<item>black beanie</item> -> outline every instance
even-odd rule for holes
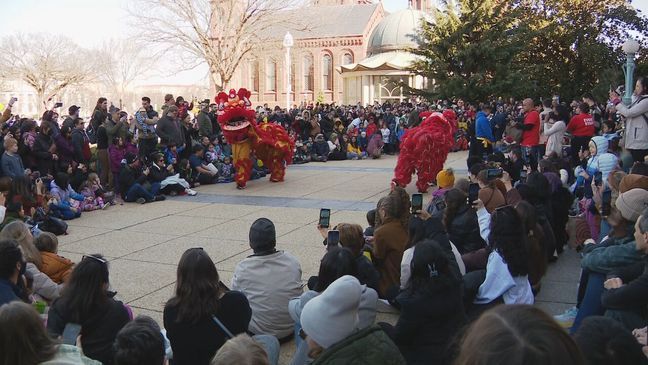
[[[254,250],[255,253],[271,250],[276,246],[276,233],[274,224],[268,218],[258,218],[251,226],[249,236],[250,247]]]

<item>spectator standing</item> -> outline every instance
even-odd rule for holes
[[[199,127],[199,134],[201,137],[205,136],[211,139],[214,135],[213,128],[211,120],[208,115],[209,109],[209,99],[206,99],[200,103],[200,110],[197,115],[196,119]]]
[[[166,146],[170,144],[173,144],[177,146],[184,146],[185,143],[183,134],[178,121],[178,107],[172,105],[166,109],[164,116],[158,121],[156,128],[156,132],[160,139],[161,145]]]
[[[566,124],[569,119],[569,113],[566,106],[559,104],[553,107],[552,113],[549,114],[547,120],[544,124],[543,132],[547,139],[545,154],[545,156],[550,156],[553,152],[558,157],[562,157],[562,149],[564,136],[566,129]]]
[[[595,132],[594,121],[592,117],[589,113],[589,105],[585,103],[580,103],[576,110],[576,115],[572,117],[567,126],[567,132],[570,132],[573,136],[571,143],[572,164],[576,165],[580,161],[578,153],[586,149],[589,143],[590,139],[594,136]],[[605,154],[606,151],[600,152]]]
[[[158,114],[151,105],[151,100],[147,97],[142,97],[142,106],[138,111],[135,116],[138,128],[138,146],[139,156],[147,160],[150,153],[156,149],[158,141],[158,136],[156,135],[155,126],[158,121]]]
[[[40,174],[40,175],[44,177],[48,175],[53,176],[55,171],[55,165],[58,160],[58,157],[56,153],[56,147],[51,136],[52,131],[51,131],[49,122],[42,122],[40,126],[40,131],[34,141],[32,152],[34,156],[36,167]]]
[[[91,158],[90,140],[88,135],[84,127],[85,124],[83,118],[78,118],[75,122],[75,127],[72,131],[71,136],[72,143],[74,150],[74,156],[75,161],[79,163],[88,164]]]
[[[648,155],[648,129],[646,119],[646,113],[648,113],[648,76],[644,76],[637,79],[634,94],[634,99],[630,106],[626,106],[622,103],[616,104],[616,109],[620,114],[626,118],[625,123],[624,146],[632,155],[634,162],[643,162],[646,155]]]
[[[290,299],[300,296],[302,292],[301,276],[302,272],[299,261],[289,253],[276,250],[276,233],[274,224],[268,218],[259,218],[250,226],[249,241],[254,254],[240,262],[236,266],[232,281],[232,289],[241,291],[248,299],[253,312],[249,327],[249,331],[254,334],[269,334],[281,339],[288,337],[293,333],[294,322],[288,312],[288,303]]]
[[[76,106],[77,105],[73,105],[68,108],[68,115],[65,119],[61,127],[61,128],[66,126],[70,129],[73,129],[75,124],[75,120],[80,117],[79,116],[80,107]]]
[[[9,137],[4,139],[4,148],[5,150],[0,160],[1,169],[3,176],[8,176],[13,179],[17,176],[25,176],[25,169],[22,160],[18,154],[18,142],[13,138]]]
[[[88,129],[88,136],[90,137],[91,143],[96,143],[96,134],[98,130],[100,125],[103,124],[108,116],[108,100],[104,97],[100,97],[97,102],[95,107],[90,121],[90,125]]]
[[[534,171],[537,167],[537,164],[540,156],[539,153],[540,121],[540,117],[538,112],[534,107],[534,103],[532,99],[528,98],[523,101],[523,107],[524,115],[522,124],[517,127],[523,130],[521,144],[523,155],[523,157],[528,165],[529,163]]]

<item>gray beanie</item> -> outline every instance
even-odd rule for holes
[[[256,252],[271,250],[276,246],[276,233],[274,224],[268,218],[259,218],[250,226],[249,239],[250,247]]]
[[[616,201],[616,206],[623,218],[631,222],[636,222],[644,209],[648,204],[648,191],[641,188],[635,188],[620,194],[619,195]]]
[[[301,322],[304,332],[314,341],[325,349],[341,341],[353,333],[359,327],[359,310],[362,288],[358,280],[353,276],[345,275],[333,282],[323,293],[307,302],[301,313]]]

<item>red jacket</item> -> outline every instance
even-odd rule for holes
[[[594,119],[590,114],[582,113],[581,114],[575,115],[570,121],[567,126],[567,131],[571,133],[576,137],[592,137],[595,133]]]

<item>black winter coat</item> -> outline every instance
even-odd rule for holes
[[[462,254],[475,251],[487,246],[480,234],[480,229],[476,213],[473,208],[472,208],[467,205],[465,207],[461,208],[452,221],[448,230],[448,234],[451,242],[457,247],[458,251]]]

